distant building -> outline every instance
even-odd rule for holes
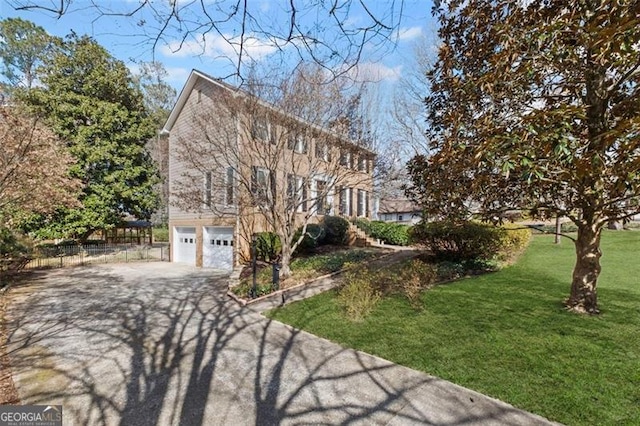
[[[409,200],[405,199],[382,199],[379,203],[378,216],[379,220],[387,222],[392,222],[410,225],[413,225],[419,222],[422,218],[422,211],[420,206]]]

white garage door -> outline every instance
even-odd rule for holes
[[[203,267],[213,268],[227,270],[233,270],[233,228],[208,227],[204,227],[203,232]]]
[[[173,250],[173,262],[187,263],[191,265],[195,265],[196,257],[196,231],[195,227],[174,227]]]

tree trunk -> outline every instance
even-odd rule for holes
[[[597,279],[601,271],[600,258],[602,254],[599,247],[600,245],[601,227],[593,225],[580,225],[578,231],[578,236],[575,242],[576,252],[576,264],[574,269],[570,296],[566,302],[567,308],[577,313],[599,314],[597,298]]]
[[[281,261],[280,278],[283,279],[288,278],[291,274],[290,264],[291,260],[291,255],[292,253],[290,244],[283,244],[282,248]]]
[[[555,241],[554,239],[555,244],[560,244],[561,242],[562,227],[561,226],[560,216],[556,214],[555,225]]]

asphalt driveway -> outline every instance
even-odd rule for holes
[[[17,389],[23,404],[62,404],[64,423],[71,425],[210,425],[351,424],[546,424],[544,419],[444,381],[335,344],[268,319],[248,308],[242,308],[226,298],[226,277],[220,273],[167,263],[158,262],[73,268],[39,273],[27,284],[15,287],[8,293],[7,326],[10,335],[8,350]]]

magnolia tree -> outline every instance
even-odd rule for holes
[[[600,237],[603,227],[611,220],[624,220],[640,212],[637,200],[640,193],[640,4],[629,1],[582,1],[569,4],[563,1],[448,1],[434,13],[440,22],[439,35],[442,41],[436,63],[428,72],[431,93],[426,98],[431,156],[418,155],[409,164],[412,181],[408,194],[421,201],[428,214],[462,218],[473,209],[489,219],[509,209],[525,209],[540,217],[566,216],[577,225],[576,260],[567,307],[575,312],[598,313],[597,282],[601,269]]]
[[[256,228],[273,232],[280,237],[282,248],[281,260],[283,277],[290,276],[290,258],[307,233],[307,225],[317,219],[317,215],[332,215],[346,212],[346,189],[366,185],[370,188],[372,181],[370,172],[374,156],[371,151],[358,147],[336,131],[327,131],[323,125],[345,121],[339,120],[342,107],[348,101],[335,79],[332,84],[324,84],[320,74],[301,69],[293,78],[278,86],[250,84],[245,92],[229,87],[216,95],[216,110],[202,108],[189,125],[192,130],[180,136],[174,154],[175,160],[188,165],[172,192],[176,205],[185,210],[211,213],[219,217],[240,217],[244,236],[250,236]],[[272,99],[273,105],[263,100]]]
[[[0,107],[0,227],[12,227],[15,220],[29,213],[49,214],[61,206],[73,206],[77,204],[76,194],[79,190],[79,181],[69,176],[69,168],[73,164],[72,157],[67,153],[63,143],[47,127],[15,105],[11,107]]]

